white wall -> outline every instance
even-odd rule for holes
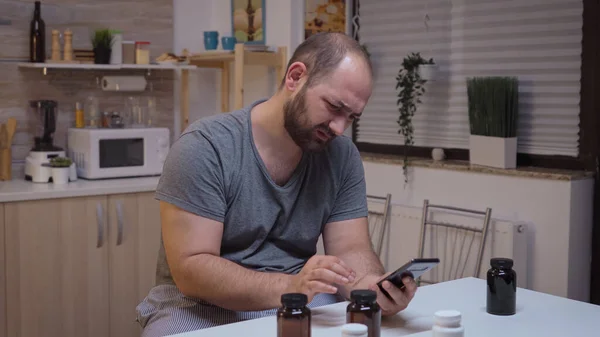
[[[587,301],[589,296],[589,279],[590,271],[593,181],[589,180],[573,182],[479,174],[438,169],[416,168],[411,170],[411,183],[405,188],[403,183],[402,168],[397,165],[364,162],[368,193],[384,195],[389,192],[393,194],[393,204],[420,207],[425,197],[436,203],[483,209],[488,206],[493,209],[493,217],[526,222],[533,231],[531,239],[530,286],[534,290]],[[189,48],[191,52],[203,50],[202,30],[218,29],[223,34],[230,34],[230,0],[175,0],[175,49]],[[302,40],[303,0],[267,1],[267,43],[271,45],[287,45],[288,57]],[[218,94],[219,82],[218,74],[211,70],[201,70],[193,79],[191,90],[191,120],[218,112],[220,99]],[[274,88],[273,74],[266,76],[263,67],[249,68],[245,76],[245,103],[271,94]],[[402,245],[404,240],[413,240],[402,236],[402,223],[394,222],[391,240],[396,245]],[[390,261],[399,264],[403,262],[391,256]]]
[[[392,194],[394,204],[417,207],[421,207],[424,199],[429,199],[432,203],[449,205],[483,210],[491,206],[493,218],[527,223],[530,232],[529,263],[529,283],[531,289],[571,298],[588,301],[589,295],[592,219],[593,180],[569,181],[517,177],[427,168],[420,167],[409,170],[411,182],[405,188],[402,166],[369,162],[364,162],[368,193],[379,195]],[[403,235],[399,234],[390,240],[403,240]],[[402,223],[392,223],[391,226],[402,226]]]

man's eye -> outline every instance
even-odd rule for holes
[[[328,105],[332,110],[339,111],[341,110],[341,107],[333,104],[329,102],[327,102]]]

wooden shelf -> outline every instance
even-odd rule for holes
[[[276,82],[276,89],[279,85],[279,82],[284,76],[287,63],[287,47],[278,47],[276,52],[268,51],[256,51],[246,50],[243,43],[238,43],[235,47],[234,51],[210,51],[188,55],[189,64],[201,68],[216,68],[221,69],[221,108],[222,112],[229,112],[230,68],[231,64],[234,64],[233,70],[234,86],[234,110],[243,108],[243,101],[244,65],[260,65],[275,68],[277,77]],[[182,121],[182,131],[187,125],[188,116],[183,116]],[[187,97],[187,93],[183,94]]]
[[[30,63],[24,62],[17,65],[22,68],[52,69],[93,70],[111,70],[132,69],[155,70],[177,70],[175,69],[187,70],[196,69],[197,67],[193,65],[158,64],[150,64],[146,65],[140,64],[102,64],[80,63]]]

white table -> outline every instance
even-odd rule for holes
[[[563,337],[568,336],[600,336],[600,306],[590,304],[519,288],[517,292],[517,313],[512,316],[495,316],[486,313],[486,281],[475,278],[466,278],[458,280],[421,287],[407,309],[392,317],[383,318],[381,337],[411,335],[420,336],[431,336],[430,330],[433,323],[433,315],[436,310],[451,309],[458,310],[462,313],[466,336],[488,337],[525,336]],[[267,317],[176,335],[180,337],[219,337],[224,336],[265,337],[276,336],[276,317]],[[345,322],[345,310],[348,302],[344,302],[312,309],[312,337],[332,337],[341,336],[340,328]]]

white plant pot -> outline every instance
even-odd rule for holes
[[[425,64],[423,65],[419,65],[418,70],[420,77],[425,80],[430,81],[434,81],[436,77],[437,69],[437,65],[435,64]]]
[[[60,184],[58,185],[67,184],[69,181],[69,177],[70,171],[69,167],[51,167],[53,183],[56,184]]]
[[[508,169],[512,169],[516,168],[517,150],[517,137],[509,138],[493,137],[474,135],[470,135],[470,163],[476,165]]]

